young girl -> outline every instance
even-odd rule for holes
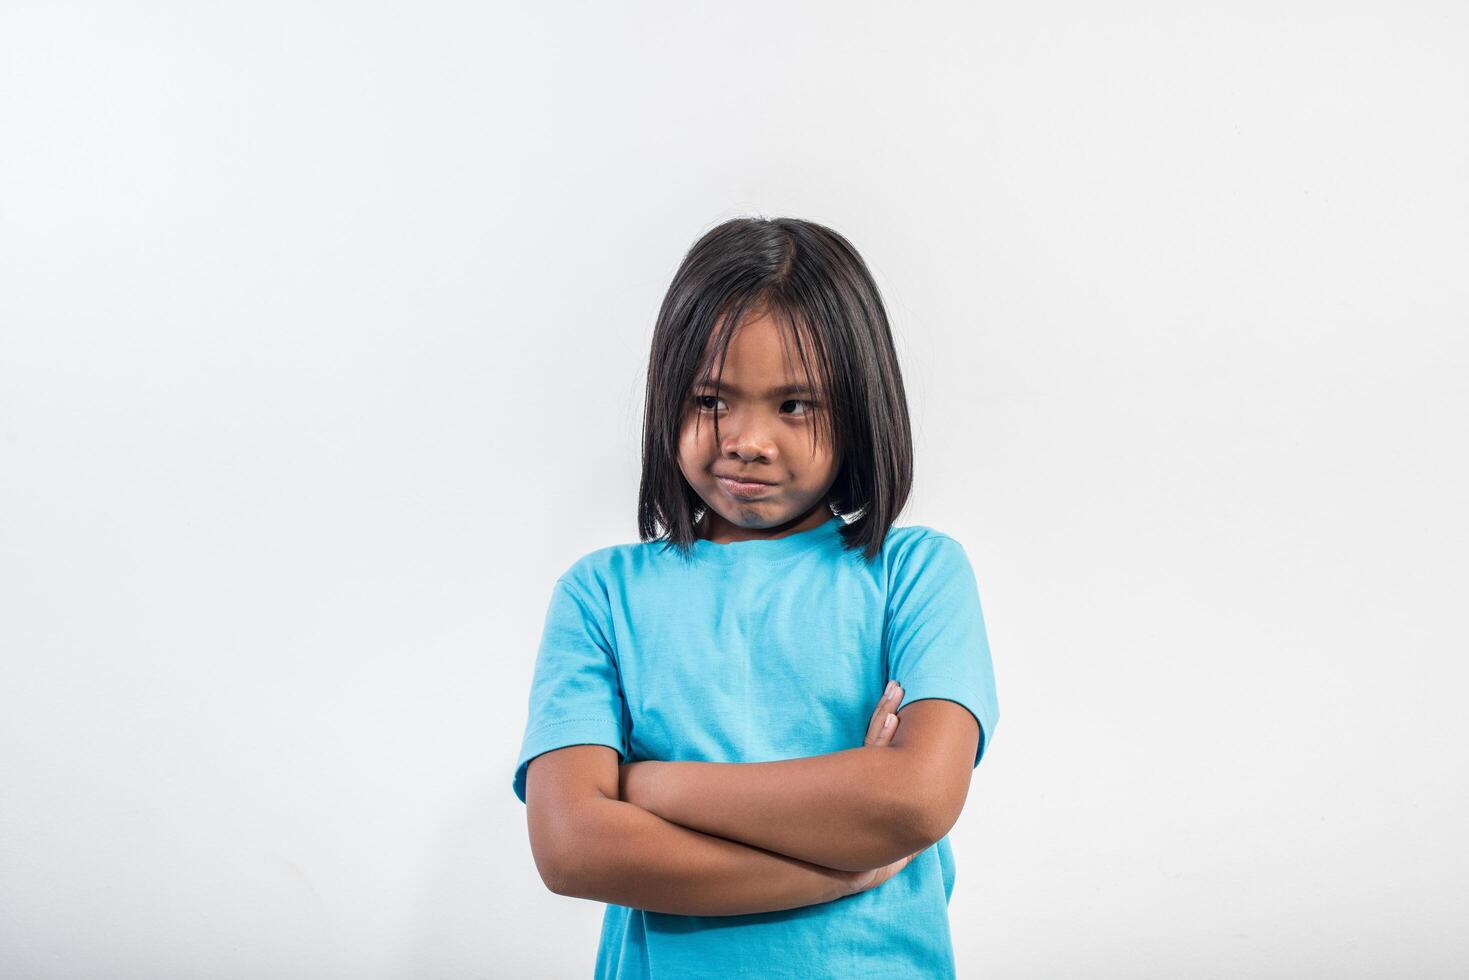
[[[557,894],[607,902],[595,968],[596,978],[943,978],[955,974],[947,909],[956,874],[948,836],[998,719],[997,695],[977,586],[966,552],[957,540],[929,527],[893,525],[910,492],[912,450],[905,394],[884,306],[862,258],[842,236],[816,223],[785,219],[734,219],[707,232],[686,255],[661,306],[648,364],[638,542],[595,549],[572,564],[553,584],[512,789],[527,808],[531,848],[542,879]]]

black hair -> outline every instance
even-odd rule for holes
[[[678,463],[680,428],[694,383],[709,366],[703,362],[712,335],[720,369],[731,337],[748,314],[767,312],[786,321],[806,373],[827,411],[818,413],[815,435],[834,447],[842,460],[826,502],[836,515],[852,516],[841,530],[847,549],[864,548],[868,561],[879,553],[886,533],[908,500],[912,481],[912,437],[905,393],[888,320],[877,286],[860,255],[844,237],[826,226],[798,219],[745,217],[728,220],[705,233],[687,252],[664,298],[654,328],[647,373],[638,518],[640,540],[664,540],[687,554],[697,537],[695,522],[706,505],[684,477]]]

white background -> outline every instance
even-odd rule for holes
[[[634,540],[643,381],[654,314],[684,250],[707,228],[734,215],[793,215],[834,226],[864,254],[888,300],[914,415],[917,489],[899,524],[929,524],[962,540],[976,569],[989,627],[1002,719],[952,838],[959,872],[950,911],[961,978],[1451,977],[1469,972],[1465,684],[1469,395],[1469,11],[1460,3],[801,4],[78,4],[10,2],[0,14],[0,976],[23,978],[564,978],[590,975],[602,906],[549,893],[536,874],[511,778],[550,583],[586,550]]]

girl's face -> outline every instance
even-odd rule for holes
[[[788,366],[785,335],[778,321],[765,312],[747,318],[731,337],[723,365],[719,395],[715,397],[712,367],[695,382],[685,406],[679,441],[680,471],[708,508],[699,529],[700,537],[719,543],[784,536],[817,526],[833,515],[824,502],[839,469],[840,458],[816,439],[815,414],[824,410],[792,350]],[[759,487],[728,482],[724,477],[760,482]],[[718,414],[720,441],[715,443],[713,420]],[[712,364],[713,351],[705,359]]]

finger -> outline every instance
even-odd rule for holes
[[[889,744],[896,732],[901,720],[895,712],[903,696],[903,691],[900,685],[895,683],[884,707],[880,709],[880,725],[877,743],[883,745]]]
[[[897,860],[883,868],[875,881],[868,883],[868,887],[872,887],[890,880],[906,867],[916,855],[912,855]]]
[[[897,721],[896,716],[891,713],[887,713],[885,722],[876,735],[868,739],[865,744],[870,746],[881,747],[886,747],[890,744]]]
[[[865,742],[870,744],[872,740],[878,736],[882,728],[885,714],[887,710],[887,705],[895,682],[889,681],[887,686],[874,709],[869,721],[865,735]]]
[[[901,720],[894,712],[885,712],[881,715],[881,719],[877,733],[866,744],[874,746],[885,747],[890,745]]]
[[[875,707],[873,715],[879,719],[887,709],[887,706],[896,687],[898,686],[896,681],[890,680],[887,684]]]
[[[901,697],[902,689],[896,682],[891,682],[884,697],[880,700],[871,717],[864,741],[864,745],[885,744],[896,730],[896,718],[889,724],[889,717]]]

